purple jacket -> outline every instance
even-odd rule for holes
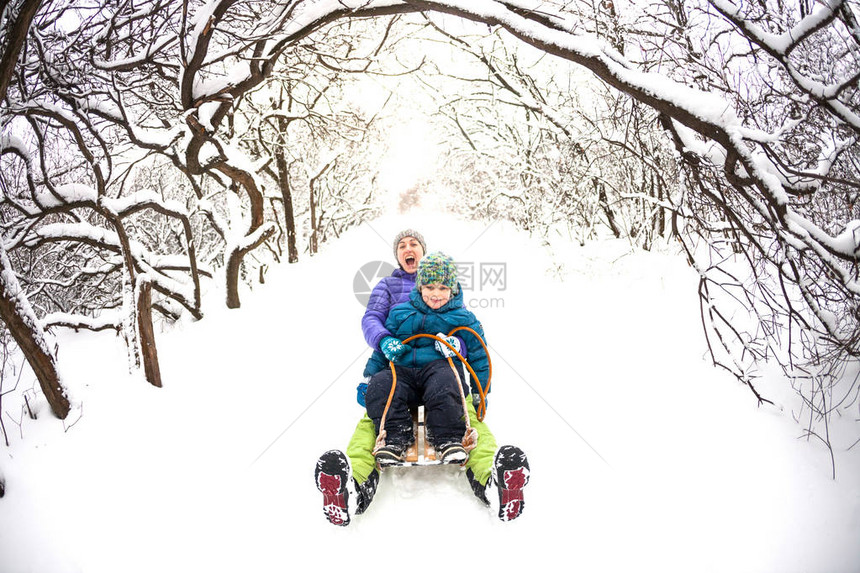
[[[378,351],[380,341],[391,334],[385,327],[385,322],[391,309],[398,304],[408,301],[410,293],[415,285],[416,273],[406,273],[402,268],[396,268],[391,275],[382,279],[374,288],[371,294],[361,323],[364,336],[366,341],[371,348]]]

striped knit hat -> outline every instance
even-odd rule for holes
[[[407,237],[413,237],[420,243],[423,252],[426,253],[426,244],[423,235],[412,229],[406,229],[396,235],[393,244],[394,257],[398,261],[398,246],[401,240]]]
[[[423,257],[419,263],[417,271],[416,282],[416,287],[432,284],[441,284],[452,289],[452,295],[456,295],[458,291],[458,284],[457,269],[453,259],[441,252],[434,252]]]

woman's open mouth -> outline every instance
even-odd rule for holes
[[[414,264],[415,262],[415,257],[413,256],[407,256],[405,259],[405,263],[410,266]]]

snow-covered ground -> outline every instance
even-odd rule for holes
[[[296,567],[332,571],[345,567],[408,566],[411,571],[436,571],[449,565],[492,571],[516,571],[521,566],[582,571],[860,572],[860,447],[845,450],[857,437],[856,409],[832,423],[838,476],[833,481],[827,451],[818,443],[797,439],[803,429],[792,418],[793,396],[776,374],[762,379],[758,389],[780,406],[758,408],[750,392],[707,361],[695,294],[696,274],[679,258],[653,253],[632,253],[623,242],[601,242],[582,247],[558,241],[551,249],[503,224],[464,223],[442,216],[388,217],[353,230],[312,259],[271,270],[266,284],[244,293],[242,310],[223,310],[218,293],[210,293],[205,321],[184,324],[158,337],[164,388],[158,390],[128,375],[123,344],[109,333],[66,333],[59,336],[62,373],[81,409],[68,429],[42,409],[39,421],[23,420],[22,431],[6,417],[12,445],[0,448],[0,471],[6,476],[7,494],[0,502],[0,569],[3,573],[291,571]],[[313,463],[323,450],[345,446],[361,413],[353,392],[369,352],[358,327],[363,308],[354,295],[356,273],[365,262],[393,261],[390,240],[406,226],[423,230],[430,250],[441,249],[475,269],[475,280],[466,297],[485,326],[493,360],[493,386],[487,419],[500,443],[516,443],[529,453],[532,474],[521,519],[504,524],[476,501],[459,469],[438,467],[386,471],[371,509],[344,529],[327,523],[313,481]]]

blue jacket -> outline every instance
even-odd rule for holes
[[[409,300],[409,295],[415,285],[416,273],[406,273],[403,269],[399,268],[394,270],[390,276],[384,278],[374,287],[369,298],[365,313],[362,319],[362,330],[366,341],[371,348],[378,350],[380,341],[391,334],[385,326],[385,322],[389,315],[390,310],[395,306]]]
[[[456,327],[466,326],[474,330],[484,339],[484,334],[481,324],[472,312],[467,309],[463,303],[462,288],[458,289],[458,294],[446,304],[438,309],[432,309],[425,304],[419,291],[416,287],[410,292],[408,302],[397,305],[391,311],[385,324],[386,329],[395,337],[402,341],[413,335],[421,333],[434,335],[440,332],[447,334]],[[420,337],[408,343],[410,350],[397,359],[395,365],[413,368],[420,368],[433,361],[444,358],[435,348],[435,339]],[[466,343],[467,353],[460,352],[469,358],[469,362],[479,379],[482,387],[486,386],[489,370],[489,360],[480,342],[470,332],[463,330],[455,334]],[[376,350],[368,362],[364,374],[370,376],[389,366],[388,362],[380,351]],[[471,384],[473,393],[477,393],[477,386],[473,380]]]

